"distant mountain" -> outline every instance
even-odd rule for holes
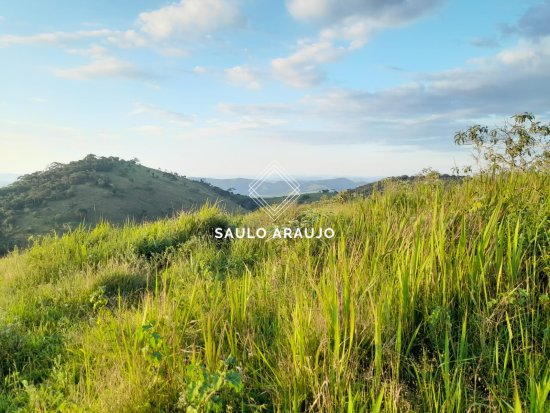
[[[102,219],[121,224],[128,219],[139,221],[153,219],[168,216],[180,210],[189,210],[209,202],[218,202],[229,211],[242,212],[256,208],[256,204],[248,197],[233,194],[204,182],[199,182],[171,173],[142,166],[136,161],[127,161],[114,157],[97,157],[89,154],[84,159],[66,164],[53,163],[48,169],[20,177],[17,181],[6,187],[0,188],[0,254],[15,245],[23,245],[30,235],[43,234],[51,231],[64,232],[68,226],[74,227],[82,222],[93,225]]]
[[[320,192],[321,191],[340,191],[357,187],[367,182],[357,182],[347,178],[330,178],[328,179],[296,179],[300,186],[300,192],[303,194]],[[249,188],[249,184],[255,181],[253,179],[239,178],[222,179],[220,178],[192,178],[200,181],[201,180],[226,190],[231,190],[234,194],[248,195]],[[267,197],[277,197],[289,194],[289,185],[283,181],[265,181],[258,190],[260,194]]]
[[[6,186],[16,181],[16,180],[19,175],[15,174],[0,174],[0,187]]]

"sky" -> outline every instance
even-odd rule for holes
[[[218,177],[254,177],[274,160],[295,176],[338,176],[359,177],[413,174],[428,167],[447,173],[454,167],[472,163],[468,149],[454,146],[453,134],[473,124],[500,125],[513,114],[529,111],[542,120],[550,118],[550,1],[487,0],[183,0],[177,1],[113,0],[2,0],[0,7],[0,173],[27,173],[42,169],[52,162],[70,162],[91,153],[101,156],[137,157],[142,164],[191,176]]]

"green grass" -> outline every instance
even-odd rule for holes
[[[307,193],[301,194],[296,197],[295,202],[298,204],[307,204],[327,200],[334,197],[339,194],[336,192],[329,192],[325,193],[319,192],[314,193]],[[275,205],[285,201],[286,196],[280,196],[276,197],[266,197],[264,198],[267,203],[271,205]]]
[[[337,236],[330,240],[213,240],[212,229],[219,226],[270,225],[261,210],[244,216],[226,214],[213,207],[156,222],[117,228],[104,222],[90,232],[79,228],[59,238],[45,237],[28,250],[0,259],[0,411],[47,412],[162,412],[187,411],[366,412],[550,412],[550,238],[549,175],[531,173],[475,178],[453,183],[438,181],[392,182],[366,199],[338,200],[294,207],[278,223],[334,228]]]
[[[25,245],[29,237],[53,232],[64,233],[69,228],[76,228],[82,223],[88,226],[94,226],[102,220],[122,224],[129,219],[138,222],[172,216],[176,212],[183,210],[195,210],[208,202],[218,202],[232,212],[244,212],[255,208],[255,203],[246,197],[229,193],[213,186],[116,158],[95,158],[87,157],[82,160],[50,168],[44,171],[24,176],[10,186],[0,189],[0,256],[15,245],[20,247]]]

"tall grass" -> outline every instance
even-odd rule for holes
[[[343,202],[333,201],[291,209],[279,224],[335,228],[335,239],[258,240],[221,241],[212,239],[212,229],[219,226],[269,225],[260,211],[244,216],[229,216],[211,206],[170,220],[115,228],[104,222],[90,232],[80,229],[61,237],[46,237],[26,251],[16,252],[0,261],[0,411],[63,412],[271,411],[287,412],[550,412],[550,237],[549,176],[532,173],[476,178],[452,184],[436,181],[393,183],[368,198]]]

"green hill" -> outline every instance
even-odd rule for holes
[[[319,204],[293,206],[276,225],[335,229],[334,239],[267,240],[263,239],[216,240],[212,236],[214,227],[270,225],[262,212],[231,216],[211,207],[160,221],[114,227],[104,222],[90,232],[80,228],[61,237],[50,236],[35,243],[30,249],[0,259],[0,412],[259,412],[538,412],[550,412],[550,256],[549,175],[542,173],[514,173],[445,182],[439,179],[414,180],[408,185],[391,185],[369,196],[347,200],[337,197]]]
[[[426,182],[432,180],[436,180],[445,183],[457,182],[463,179],[463,176],[457,175],[441,174],[435,171],[428,170],[427,172],[416,175],[405,175],[389,177],[362,185],[342,192],[343,197],[356,196],[370,196],[375,190],[381,190],[389,185],[396,184],[412,184],[420,182]]]
[[[15,183],[0,189],[0,254],[16,245],[24,245],[28,237],[53,231],[62,232],[83,222],[92,226],[103,219],[113,223],[122,223],[128,219],[139,221],[154,219],[167,216],[181,210],[188,210],[199,207],[208,202],[212,203],[217,202],[230,211],[241,212],[255,208],[255,204],[247,197],[232,194],[206,183],[190,180],[178,175],[153,169],[140,165],[135,161],[127,161],[112,157],[98,157],[90,155],[84,159],[66,164],[53,163],[47,170],[22,176]]]

